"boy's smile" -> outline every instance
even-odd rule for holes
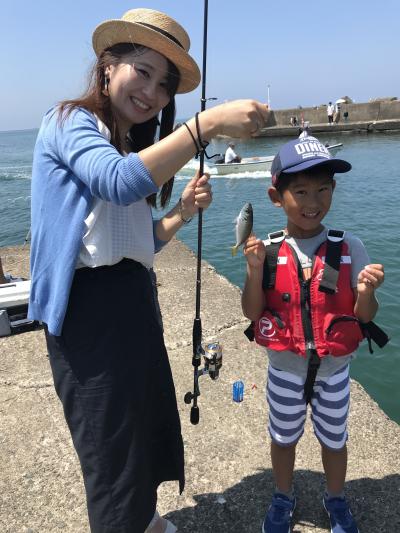
[[[295,177],[291,178],[287,188],[280,193],[274,188],[270,188],[269,193],[270,197],[274,204],[283,208],[287,216],[287,230],[289,235],[298,238],[309,238],[318,234],[323,228],[322,221],[330,209],[335,182],[324,168],[317,172],[314,171],[312,176],[304,172],[298,173]]]

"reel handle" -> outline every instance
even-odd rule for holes
[[[199,414],[199,410],[198,406],[192,406],[190,413],[190,421],[192,425],[197,425],[199,422],[199,418],[200,418]]]

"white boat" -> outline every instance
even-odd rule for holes
[[[234,173],[251,172],[259,171],[262,172],[269,172],[271,168],[272,162],[275,156],[268,156],[266,157],[252,157],[242,158],[241,163],[215,163],[213,166],[216,168],[218,175],[226,175]]]
[[[4,284],[0,284],[0,337],[35,329],[40,325],[37,321],[29,320],[27,317],[29,296],[31,281],[18,279]]]
[[[0,284],[0,309],[10,309],[24,305],[28,305],[30,289],[31,281],[18,279],[19,280],[13,280],[8,283]]]

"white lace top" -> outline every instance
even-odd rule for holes
[[[148,268],[152,267],[154,258],[154,241],[151,208],[145,198],[127,206],[118,205],[96,198],[93,203],[91,211],[85,220],[85,224],[87,229],[83,237],[77,265],[77,269],[85,266],[94,267],[117,264],[122,258],[129,258],[139,262]],[[99,130],[107,140],[110,140],[110,132],[103,122],[97,119]]]

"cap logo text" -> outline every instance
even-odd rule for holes
[[[322,143],[313,141],[306,142],[302,142],[295,145],[294,147],[298,155],[301,155],[303,159],[313,157],[320,157],[330,159],[331,155],[326,147]]]

